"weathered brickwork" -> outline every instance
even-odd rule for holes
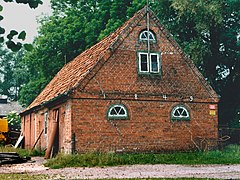
[[[202,103],[182,103],[190,109],[191,117],[190,121],[172,121],[170,118],[170,114],[173,107],[180,102],[170,102],[127,100],[109,100],[77,99],[73,101],[73,132],[76,133],[76,148],[78,152],[95,151],[128,151],[132,152],[147,151],[188,150],[193,148],[196,149],[196,146],[201,146],[200,141],[207,140],[209,143],[216,142],[217,138],[217,116],[213,116],[209,115],[209,105]],[[129,115],[129,119],[123,120],[107,120],[106,113],[110,104],[120,103],[125,105],[128,109]]]
[[[193,70],[189,66],[180,53],[173,47],[168,39],[162,35],[156,24],[152,20],[150,29],[154,31],[157,37],[157,43],[151,43],[151,51],[161,53],[162,73],[161,77],[138,75],[137,58],[137,51],[146,51],[147,47],[146,42],[140,42],[138,39],[139,33],[146,28],[144,18],[133,30],[113,54],[82,91],[76,92],[74,97],[79,99],[74,101],[73,110],[73,130],[76,134],[77,140],[77,149],[79,152],[92,151],[154,151],[177,150],[185,150],[193,148],[201,148],[201,142],[216,143],[218,138],[217,129],[217,115],[213,116],[209,114],[209,104],[216,104],[216,99],[211,97],[205,86],[203,86]],[[131,117],[127,120],[116,120],[108,121],[106,117],[107,108],[111,105],[120,102],[127,106]],[[173,107],[178,104],[183,104],[189,108],[191,116],[190,121],[171,121],[170,114]],[[84,100],[80,98],[89,98]]]
[[[41,132],[45,127],[44,114],[48,112],[47,127],[47,133],[43,133],[36,146],[38,148],[47,149],[49,138],[52,132],[53,123],[56,119],[56,111],[60,112],[58,119],[59,124],[57,136],[58,151],[70,153],[76,150],[77,152],[100,151],[106,152],[110,151],[119,152],[153,152],[213,148],[217,146],[218,136],[218,105],[219,98],[183,51],[163,26],[159,23],[157,18],[150,11],[150,29],[156,36],[156,42],[150,42],[150,52],[158,53],[160,58],[161,70],[159,74],[139,74],[138,52],[148,52],[147,42],[139,41],[139,33],[146,28],[146,11],[143,9],[137,13],[119,29],[111,35],[81,54],[75,59],[64,67],[26,110],[22,116],[23,131],[25,135],[25,148],[31,148]],[[128,119],[119,119],[109,120],[106,113],[113,104],[123,104],[128,110]],[[185,105],[191,117],[187,120],[171,120],[171,111],[178,105]],[[48,105],[39,106],[44,103]]]
[[[30,149],[34,146],[35,142],[37,141],[36,146],[35,144],[35,148],[43,150],[47,149],[49,138],[52,132],[52,127],[53,123],[56,119],[55,120],[54,112],[59,109],[59,116],[58,120],[59,124],[58,130],[58,135],[57,142],[59,147],[59,151],[68,153],[72,152],[71,145],[71,115],[72,117],[71,110],[71,100],[70,100],[65,103],[61,104],[60,104],[52,109],[46,108],[40,110],[23,117],[22,120],[22,131],[25,136],[25,139],[24,144],[25,148]],[[47,112],[47,122],[45,122],[44,117],[45,112],[46,114]],[[44,127],[47,125],[47,128]],[[39,139],[37,142],[38,137]]]

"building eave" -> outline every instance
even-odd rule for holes
[[[39,111],[40,109],[47,108],[51,108],[57,105],[58,104],[65,102],[65,101],[70,98],[69,97],[71,93],[71,91],[68,91],[62,94],[60,94],[52,99],[49,100],[44,102],[39,105],[33,107],[29,109],[28,109],[25,110],[18,115],[22,116],[26,116],[24,115],[29,114],[33,112]]]

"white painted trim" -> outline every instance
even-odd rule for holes
[[[159,73],[160,71],[160,63],[159,54],[157,53],[150,53],[150,72],[153,73]],[[157,69],[159,70],[155,71],[152,71],[152,55],[156,55],[157,57],[157,65],[158,65]]]

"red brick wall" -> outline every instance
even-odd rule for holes
[[[72,136],[71,129],[71,100],[67,101],[69,102],[59,104],[53,108],[49,109],[45,108],[44,109],[40,109],[34,113],[28,114],[22,117],[22,123],[23,125],[22,130],[24,134],[25,138],[25,148],[30,149],[32,148],[36,140],[44,128],[44,113],[48,111],[48,118],[47,122],[48,126],[47,130],[47,134],[43,133],[35,147],[36,148],[44,150],[46,149],[48,145],[48,141],[51,135],[52,131],[52,127],[53,121],[55,121],[54,111],[57,109],[59,110],[59,151],[62,152],[67,152],[67,153],[71,152],[71,134]]]
[[[147,43],[138,41],[138,37],[141,30],[146,29],[146,22],[143,18],[132,31],[115,50],[107,53],[112,53],[112,56],[105,62],[98,63],[92,70],[89,76],[83,80],[81,86],[73,91],[72,99],[65,103],[52,107],[49,111],[49,118],[53,110],[60,107],[60,147],[61,151],[68,152],[72,152],[72,144],[71,137],[74,132],[76,135],[76,149],[78,152],[95,151],[155,151],[178,150],[186,150],[194,148],[201,148],[204,146],[212,146],[212,143],[217,141],[218,134],[217,127],[218,115],[210,115],[209,105],[214,103],[217,107],[218,98],[212,96],[213,95],[200,79],[199,75],[183,56],[182,52],[177,50],[159,27],[154,21],[150,20],[150,29],[154,31],[157,39],[156,43],[151,43],[150,51],[160,53],[162,73],[162,76],[146,76],[138,74],[137,63],[137,51],[147,51]],[[116,103],[122,103],[129,109],[129,119],[125,120],[107,120],[106,115],[109,106]],[[183,104],[189,109],[191,118],[190,121],[171,121],[170,117],[170,113],[173,107],[178,104]],[[47,146],[43,138],[41,142],[41,147]],[[51,119],[49,121],[49,133],[51,133]],[[33,141],[27,139],[27,145]],[[27,122],[29,118],[27,114],[26,118]]]
[[[74,98],[72,108],[72,132],[76,133],[76,147],[79,152],[92,151],[148,151],[183,150],[194,148],[201,148],[207,144],[210,146],[217,141],[218,134],[217,130],[218,116],[209,115],[210,111],[209,104],[217,104],[218,99],[211,94],[208,89],[203,84],[198,76],[198,72],[195,72],[178,51],[153,21],[150,22],[150,28],[156,33],[157,43],[151,43],[151,51],[161,53],[161,58],[162,76],[146,76],[138,74],[137,63],[137,51],[147,51],[147,43],[138,41],[139,32],[146,28],[146,23],[144,18],[133,30],[100,69],[96,73],[84,88],[80,87],[74,94]],[[119,102],[123,103],[129,109],[130,117],[128,120],[116,120],[108,121],[106,117],[107,110],[110,105]],[[170,118],[170,113],[173,107],[178,104],[184,104],[190,111],[191,117],[191,121],[176,121],[172,122]]]
[[[145,25],[145,20],[142,20],[132,31],[103,66],[97,73],[84,89],[79,93],[75,93],[75,97],[93,97],[93,95],[97,95],[96,97],[104,92],[108,97],[116,98],[116,94],[126,95],[134,96],[136,94],[145,96],[152,96],[160,98],[163,95],[168,95],[168,100],[179,101],[185,99],[189,99],[191,95],[196,102],[217,102],[216,98],[212,98],[206,87],[202,83],[196,73],[186,61],[163,34],[155,23],[152,20],[149,27],[156,33],[157,43],[151,43],[151,51],[161,53],[160,60],[161,58],[162,76],[144,76],[138,74],[137,61],[137,51],[147,51],[147,43],[138,41],[139,32],[147,27]]]
[[[188,150],[192,148],[196,149],[195,143],[200,146],[200,141],[206,140],[210,143],[214,142],[217,138],[217,116],[213,116],[209,115],[209,104],[191,103],[184,103],[190,111],[191,117],[190,121],[171,121],[170,114],[172,107],[179,103],[173,102],[143,101],[123,100],[111,100],[77,99],[73,101],[73,132],[76,133],[76,146],[78,152],[95,151],[147,151],[185,150]],[[115,103],[122,103],[128,108],[129,114],[129,119],[125,120],[107,120],[106,115],[109,106]]]

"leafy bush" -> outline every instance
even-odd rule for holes
[[[9,127],[9,128],[13,130],[20,131],[21,127],[21,119],[19,115],[15,112],[10,112],[7,116]]]

